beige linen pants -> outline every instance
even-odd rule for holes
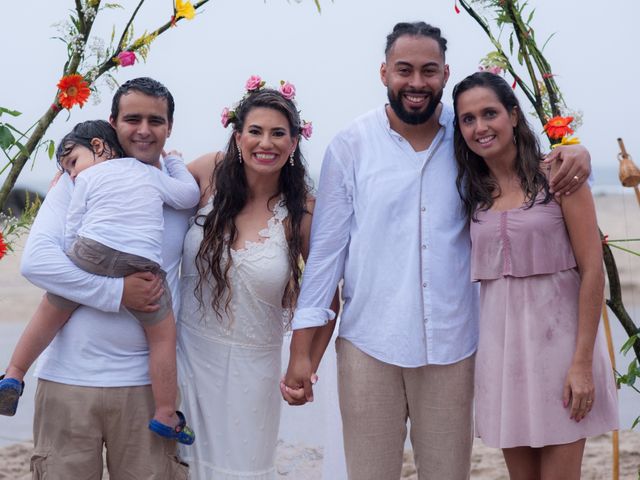
[[[85,387],[68,385],[39,379],[35,398],[34,435],[34,451],[31,461],[32,480],[101,480],[103,471],[103,446],[106,446],[106,459],[110,480],[188,480],[188,466],[180,461],[176,452],[176,442],[159,436],[150,431],[147,425],[154,412],[154,403],[150,386],[114,387]]]
[[[404,368],[384,363],[364,353],[347,340],[338,338],[336,343],[339,399],[342,418],[346,460],[349,480],[395,480],[400,478],[408,417],[411,423],[410,437],[419,480],[464,480],[469,478],[471,451],[473,438],[472,405],[475,355],[451,365],[429,365],[417,368]]]

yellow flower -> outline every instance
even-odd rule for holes
[[[175,8],[176,12],[175,17],[176,20],[183,17],[188,20],[192,20],[195,16],[195,10],[191,2],[192,1],[175,0]]]
[[[555,148],[562,145],[573,145],[580,144],[580,141],[578,137],[571,137],[563,136],[561,142],[559,143],[553,144],[551,148]]]

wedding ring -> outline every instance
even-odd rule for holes
[[[580,180],[579,175],[578,177],[577,175],[572,178],[577,182]]]
[[[592,404],[594,402],[591,400],[586,400],[587,405],[588,404]]]

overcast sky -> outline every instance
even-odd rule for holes
[[[137,76],[153,76],[171,89],[177,104],[173,133],[166,146],[182,151],[186,161],[224,146],[230,133],[219,124],[220,111],[240,98],[246,78],[259,73],[271,86],[286,78],[297,86],[297,101],[304,119],[313,121],[315,130],[312,139],[302,145],[313,176],[318,174],[324,149],[334,135],[358,115],[385,102],[387,94],[379,79],[379,67],[382,60],[385,38],[397,21],[423,20],[440,27],[449,42],[447,58],[452,74],[443,99],[450,103],[451,90],[457,81],[478,68],[479,60],[492,49],[482,30],[466,13],[454,14],[454,0],[321,0],[323,11],[318,15],[312,0],[213,0],[190,22],[182,21],[177,27],[159,37],[152,45],[148,61],[114,72],[118,83]],[[640,162],[640,126],[636,115],[640,110],[638,83],[640,76],[639,34],[640,3],[636,0],[612,0],[605,2],[570,0],[554,1],[532,0],[528,3],[536,9],[533,23],[538,40],[555,33],[545,51],[570,108],[584,111],[584,123],[577,134],[591,151],[594,166],[616,165],[617,137],[623,137],[630,152]],[[16,124],[27,126],[34,122],[52,102],[66,57],[65,44],[52,38],[58,34],[53,24],[65,18],[75,2],[68,0],[21,0],[4,9],[0,40],[5,52],[0,82],[0,105],[24,112]],[[68,121],[66,111],[59,115],[45,137],[57,140],[81,120],[108,117],[112,92],[102,83],[100,104],[87,103],[83,109],[74,108]],[[136,24],[136,34],[153,29],[172,15],[171,0],[147,0]],[[121,26],[137,1],[121,0],[125,10],[102,13],[95,29],[108,43],[113,23]],[[32,172],[23,172],[20,183],[42,184],[53,175],[56,165],[43,154],[36,162]],[[540,125],[530,118],[536,129]]]

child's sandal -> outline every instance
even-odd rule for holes
[[[186,425],[186,420],[183,413],[178,410],[176,413],[179,419],[179,423],[175,428],[164,424],[154,419],[149,422],[149,429],[155,433],[163,437],[175,440],[180,443],[190,445],[194,443],[195,439],[195,435],[191,428]]]
[[[13,378],[5,378],[5,375],[0,375],[0,415],[11,416],[15,415],[19,399],[23,392],[25,384]]]

